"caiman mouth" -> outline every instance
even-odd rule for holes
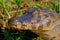
[[[28,22],[18,22],[18,20],[14,18],[13,19],[9,19],[8,23],[10,27],[14,29],[25,30],[41,30],[38,28],[43,28],[44,25],[46,25],[52,21],[48,18],[44,20],[42,21],[44,22],[40,22],[33,24],[32,24]]]

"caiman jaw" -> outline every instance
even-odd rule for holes
[[[14,22],[13,20],[9,22],[9,26],[14,29],[21,30],[41,30],[42,26],[41,23],[32,24],[28,22],[29,23],[24,22],[20,23],[22,22],[17,22],[14,18]]]

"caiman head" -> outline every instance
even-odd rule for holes
[[[55,25],[58,21],[57,22],[58,18],[58,14],[55,12],[51,10],[44,8],[31,8],[21,16],[19,17],[10,18],[8,22],[9,26],[12,28],[20,30],[31,30],[31,31],[36,33],[40,33],[40,31],[45,30],[49,30],[53,29]]]

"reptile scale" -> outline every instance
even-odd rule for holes
[[[58,18],[60,18],[58,14],[55,12],[51,10],[44,8],[29,8],[27,12],[25,12],[22,16],[18,17],[10,18],[8,22],[9,26],[12,28],[20,30],[30,30],[35,33],[35,34],[40,35],[41,31],[48,31],[46,32],[42,32],[49,35],[49,38],[56,37],[54,40],[60,40],[59,34],[60,36],[59,32],[60,33],[59,29],[60,31],[59,27],[60,28],[59,24],[60,26],[60,19]],[[49,40],[51,39],[46,39]]]

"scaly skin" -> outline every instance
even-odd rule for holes
[[[30,30],[38,35],[40,35],[40,32],[43,31],[47,30],[46,34],[49,33],[49,31],[51,31],[50,33],[52,32],[53,35],[53,32],[52,31],[53,31],[54,28],[55,28],[59,21],[59,17],[57,13],[51,10],[49,10],[44,8],[30,8],[25,14],[19,17],[16,17],[16,18],[11,18],[11,19],[9,19],[8,23],[10,25],[11,28],[18,29],[18,30]],[[51,30],[53,30],[51,31]],[[52,35],[51,36],[52,36]]]
[[[55,40],[60,40],[60,20],[53,29],[43,33],[48,35],[50,36],[47,36],[48,40],[54,39]]]

